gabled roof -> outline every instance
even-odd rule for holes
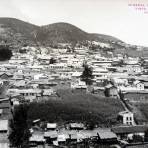
[[[9,76],[13,76],[14,75],[8,72],[0,72],[0,76],[5,75]]]
[[[133,115],[133,113],[129,111],[123,111],[118,113],[120,114],[119,115],[123,116],[124,115],[128,115],[126,114],[130,115]]]
[[[116,134],[114,133],[109,129],[102,129],[98,130],[98,135],[100,138],[101,139],[108,139],[117,138]]]

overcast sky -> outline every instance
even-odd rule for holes
[[[0,0],[0,17],[14,17],[34,24],[39,25],[43,25],[58,22],[65,22],[70,23],[79,27],[85,31],[92,33],[99,33],[111,35],[117,37],[122,40],[128,43],[139,45],[143,45],[148,46],[148,0]],[[145,4],[146,8],[146,13],[144,13],[144,10],[137,10],[129,4]]]

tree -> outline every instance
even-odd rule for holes
[[[107,88],[105,88],[104,93],[105,97],[109,97],[110,96],[109,93],[109,89]]]
[[[10,133],[8,138],[9,138],[10,143],[12,147],[23,148],[29,148],[29,139],[31,135],[29,129],[27,121],[27,114],[28,106],[25,104],[21,104],[21,105],[14,108],[13,117],[10,121]]]
[[[10,47],[6,45],[0,45],[0,61],[10,60],[8,59],[10,59],[12,55],[12,51],[8,48]]]
[[[85,81],[87,85],[91,85],[92,83],[93,75],[92,74],[93,72],[91,67],[89,67],[86,63],[84,66],[84,70],[81,76],[83,82],[84,81]]]
[[[56,63],[56,60],[52,57],[50,60],[50,64],[52,64]]]
[[[122,91],[120,89],[119,91],[119,95],[120,99],[124,100],[122,99],[124,99],[124,95]]]

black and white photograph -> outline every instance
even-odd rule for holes
[[[0,148],[148,148],[148,0],[0,0]]]

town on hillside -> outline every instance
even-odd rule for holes
[[[86,46],[78,44],[74,47],[69,44],[61,44],[57,48],[40,46],[26,46],[12,52],[12,57],[8,60],[4,61],[0,63],[0,148],[15,147],[22,144],[21,138],[31,147],[35,147],[52,148],[56,147],[63,148],[87,147],[100,148],[135,148],[148,147],[148,66],[148,57],[133,57],[126,54],[113,53],[110,46],[106,43],[101,43],[95,41]],[[95,45],[95,50],[88,45]],[[28,141],[25,141],[25,135],[28,138]],[[102,53],[102,48],[107,49]],[[16,141],[16,138],[21,139]]]

